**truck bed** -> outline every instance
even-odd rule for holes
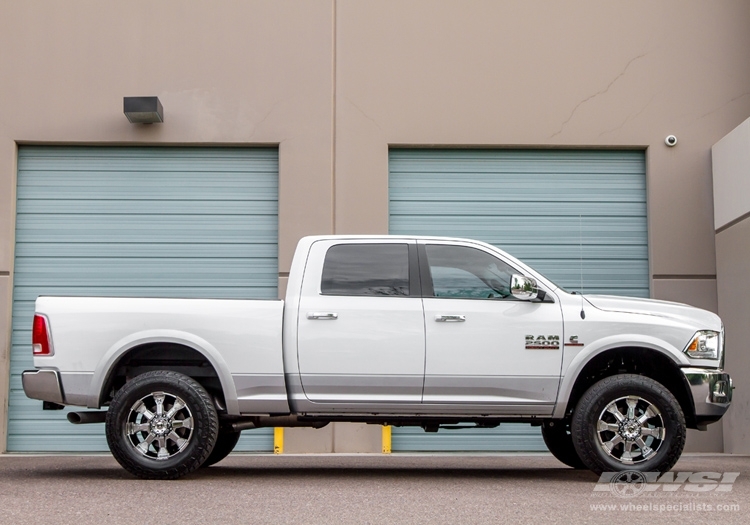
[[[54,356],[33,358],[35,367],[53,368],[59,372],[65,403],[91,407],[100,407],[100,390],[107,379],[107,371],[113,368],[120,357],[131,349],[141,346],[148,357],[148,344],[156,341],[173,343],[176,352],[195,350],[207,357],[221,382],[228,413],[253,412],[288,412],[282,357],[282,319],[284,302],[280,300],[229,300],[130,298],[39,297],[36,303],[36,313],[47,317],[50,330],[54,330]]]

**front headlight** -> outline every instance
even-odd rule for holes
[[[697,332],[691,341],[687,346],[684,351],[690,358],[699,359],[716,359],[720,358],[721,338],[719,332],[706,330]]]

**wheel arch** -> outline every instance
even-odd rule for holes
[[[622,346],[608,349],[590,357],[580,370],[572,384],[565,400],[557,407],[555,416],[569,418],[581,397],[590,387],[603,378],[620,374],[635,374],[642,375],[660,383],[672,393],[680,405],[688,428],[697,428],[694,403],[687,380],[677,364],[669,355],[651,348],[635,346]]]
[[[159,332],[149,331],[132,335],[117,342],[106,352],[97,365],[90,387],[88,407],[97,408],[107,401],[111,388],[116,385],[120,373],[134,361],[145,373],[149,367],[158,366],[163,369],[181,372],[192,371],[196,380],[209,386],[208,390],[220,389],[228,414],[239,415],[239,409],[236,390],[228,366],[217,350],[205,340],[192,334],[177,331]],[[217,386],[204,378],[216,377]],[[206,369],[195,374],[197,365]]]

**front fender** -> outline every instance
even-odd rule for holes
[[[615,336],[605,337],[587,345],[574,356],[563,370],[557,401],[552,418],[564,418],[571,392],[583,368],[596,356],[613,349],[622,348],[643,348],[652,350],[664,355],[674,362],[678,366],[687,366],[691,364],[680,350],[664,340],[654,337],[637,334],[619,334]],[[567,357],[563,362],[567,362]]]
[[[106,380],[116,364],[125,353],[138,346],[150,343],[171,343],[183,345],[191,348],[202,354],[211,364],[215,370],[221,383],[228,413],[232,415],[239,415],[239,408],[236,390],[228,366],[216,348],[203,338],[187,332],[176,330],[148,330],[128,335],[112,345],[98,362],[90,385],[87,402],[89,408],[99,408],[102,391]]]

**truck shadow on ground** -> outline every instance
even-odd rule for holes
[[[243,456],[232,456],[213,466],[199,469],[175,482],[210,482],[254,480],[260,482],[296,479],[304,482],[334,480],[348,480],[352,482],[400,480],[423,481],[528,481],[578,483],[596,483],[600,477],[589,470],[576,470],[565,466],[550,458],[533,458],[471,457],[462,458],[420,457],[405,458],[391,457],[319,457]],[[141,481],[119,466],[111,456],[12,458],[6,456],[0,462],[0,483],[24,480],[120,480]],[[683,459],[673,470],[697,472],[702,471],[741,471],[743,482],[747,472],[747,458],[729,458],[697,457]]]
[[[444,478],[448,480],[496,480],[500,479],[515,480],[531,480],[597,482],[597,475],[589,471],[576,470],[564,467],[553,469],[515,469],[469,468],[392,467],[378,468],[334,467],[260,468],[216,465],[207,469],[202,469],[194,473],[190,477],[196,479],[244,478],[250,476],[257,478],[281,478],[293,476],[299,479],[310,478],[348,478],[353,481],[360,479],[368,480],[397,478],[426,479],[434,480]]]
[[[592,472],[567,468],[502,469],[492,468],[454,468],[418,466],[398,467],[366,467],[318,466],[281,467],[253,466],[226,466],[216,465],[209,468],[200,469],[174,482],[235,482],[249,479],[256,482],[288,480],[292,479],[305,483],[312,482],[321,483],[328,479],[340,481],[347,480],[353,483],[362,482],[376,482],[393,480],[426,481],[435,482],[444,481],[454,483],[458,481],[557,481],[569,483],[595,483],[599,477]],[[4,469],[0,470],[0,482],[39,479],[63,481],[93,481],[116,480],[142,481],[146,483],[164,483],[160,481],[140,480],[117,465],[83,466],[69,465],[52,467],[39,465],[31,468]]]

